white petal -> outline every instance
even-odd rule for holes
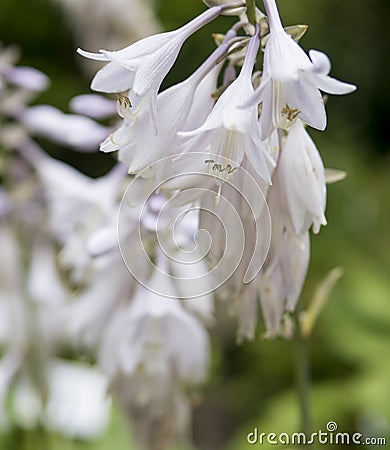
[[[299,109],[300,111],[299,117],[310,126],[317,129],[322,130],[326,129],[327,118],[322,96],[318,88],[314,85],[302,74],[301,79],[298,81],[286,86],[285,91],[286,100],[288,105],[293,108]]]
[[[114,93],[121,92],[125,91],[131,88],[134,81],[134,73],[124,67],[116,62],[111,62],[98,71],[91,83],[91,88],[96,91],[103,92],[110,92]]]
[[[312,63],[301,47],[289,35],[283,31],[272,33],[271,34],[265,49],[264,60],[264,66],[268,64],[267,72],[272,79],[277,81],[284,82],[294,81],[299,80],[300,72],[312,69]]]
[[[324,92],[335,95],[341,95],[348,94],[354,92],[357,88],[355,85],[348,83],[343,82],[329,76],[319,75],[312,75],[315,76],[315,82],[316,86]]]
[[[282,316],[284,312],[285,300],[284,288],[281,269],[277,267],[273,269],[260,274],[259,285],[260,302],[264,319],[267,329],[267,335],[270,337],[275,337],[278,333],[280,328]]]
[[[106,61],[108,60],[106,56],[102,53],[100,52],[98,53],[88,52],[79,48],[78,47],[77,51],[80,55],[86,57],[86,58],[101,61]]]
[[[5,71],[4,76],[10,81],[14,84],[27,89],[34,91],[41,91],[47,88],[50,82],[50,80],[45,74],[38,70],[31,67],[17,66],[19,67],[13,67]]]
[[[310,257],[310,243],[309,234],[307,231],[306,233],[297,235],[292,234],[285,240],[286,246],[282,260],[282,264],[286,293],[286,310],[290,312],[294,310],[301,294],[301,293],[306,276]]]
[[[94,94],[87,94],[83,95],[79,95],[71,99],[70,104],[70,108],[74,113],[81,114],[97,119],[102,119],[113,116],[116,112],[116,106],[115,101],[111,100],[100,95]]]
[[[331,67],[331,63],[329,57],[323,52],[317,50],[311,49],[309,53],[310,58],[314,65],[314,70],[319,73],[322,74],[327,75],[330,73]]]
[[[261,140],[254,141],[251,137],[248,137],[246,143],[245,152],[251,164],[257,173],[269,184],[271,184],[271,179],[266,157],[265,154],[267,150]]]

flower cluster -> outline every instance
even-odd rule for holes
[[[337,171],[328,173],[306,127],[322,130],[327,126],[323,94],[347,94],[356,87],[329,77],[330,63],[326,54],[312,49],[307,55],[298,42],[306,29],[301,26],[283,28],[275,0],[264,0],[265,15],[252,2],[207,1],[208,10],[177,30],[149,36],[119,51],[78,52],[85,57],[108,63],[93,77],[92,90],[118,95],[116,102],[99,94],[77,96],[70,103],[72,114],[66,114],[49,105],[26,106],[36,93],[48,86],[48,77],[30,68],[13,67],[15,56],[11,50],[0,50],[0,84],[1,146],[18,152],[7,152],[6,189],[0,189],[0,260],[8,270],[0,281],[0,340],[6,349],[0,362],[0,421],[6,418],[6,402],[17,406],[17,395],[33,398],[35,417],[24,418],[24,424],[35,420],[74,436],[85,438],[96,434],[107,420],[109,403],[103,394],[108,388],[131,422],[141,448],[162,450],[188,434],[191,411],[191,391],[207,379],[210,356],[210,328],[216,320],[215,301],[220,301],[237,316],[239,339],[254,339],[261,309],[266,337],[289,336],[288,320],[299,300],[310,258],[309,229],[316,233],[325,225],[326,183],[342,177]],[[216,48],[188,78],[162,91],[161,86],[187,38],[223,13],[240,18],[227,32],[215,35]],[[92,179],[69,165],[48,156],[32,138],[38,135],[85,153],[96,149],[99,142],[102,153],[117,152],[118,162],[106,175]],[[94,399],[94,414],[73,415],[74,409],[67,380],[79,384],[81,393]],[[77,347],[97,361],[99,370],[59,360],[62,348]],[[39,369],[39,379],[26,375]],[[115,126],[106,126],[114,118]]]
[[[323,94],[345,94],[355,91],[355,86],[330,77],[330,61],[325,54],[317,50],[304,51],[298,42],[307,28],[301,26],[283,28],[275,0],[264,0],[265,15],[251,4],[246,15],[241,5],[227,2],[209,2],[210,9],[177,30],[148,37],[119,51],[100,50],[98,54],[78,50],[85,57],[108,62],[92,80],[92,89],[104,92],[120,93],[118,111],[122,124],[100,145],[103,152],[118,151],[118,159],[127,165],[130,174],[146,173],[160,180],[173,176],[167,163],[156,172],[156,164],[162,158],[171,157],[172,162],[179,162],[183,155],[199,152],[205,155],[193,168],[202,172],[205,164],[216,185],[216,204],[209,207],[218,212],[221,192],[228,196],[229,182],[246,176],[239,169],[243,168],[252,173],[266,198],[268,207],[258,214],[257,220],[260,225],[271,215],[272,236],[268,255],[262,268],[248,285],[234,277],[227,284],[235,293],[241,335],[253,338],[256,322],[252,316],[259,298],[269,336],[280,334],[284,315],[294,310],[304,282],[309,260],[309,228],[316,234],[322,225],[326,225],[326,172],[317,148],[306,130],[307,126],[322,130],[327,126]],[[184,41],[202,26],[224,13],[240,14],[240,20],[218,40],[218,48],[188,79],[161,92],[161,83],[172,66]],[[195,176],[190,180],[167,184],[171,189],[184,190],[206,183]],[[203,208],[206,202],[200,193],[190,201]],[[213,226],[203,219],[207,231],[213,235]],[[246,249],[242,259],[249,264],[250,258]],[[244,201],[235,199],[237,210]],[[243,179],[241,195],[245,196],[245,183]],[[226,222],[230,218],[221,211]],[[248,23],[248,17],[253,17],[252,23]],[[216,85],[220,78],[223,85]]]

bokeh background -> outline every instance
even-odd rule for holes
[[[304,48],[322,49],[330,56],[333,64],[332,76],[358,85],[358,91],[351,96],[330,98],[327,104],[328,127],[325,133],[311,131],[327,167],[345,170],[348,174],[345,180],[329,186],[327,214],[328,224],[318,236],[312,236],[312,260],[302,298],[303,306],[309,303],[317,285],[333,267],[343,267],[344,274],[335,287],[314,331],[310,346],[312,362],[312,401],[314,430],[323,429],[328,421],[336,421],[341,431],[365,430],[367,435],[390,437],[390,302],[389,179],[389,118],[388,50],[389,0],[279,0],[279,5],[284,24],[307,24],[310,28],[301,42]],[[253,447],[246,443],[246,435],[256,427],[265,432],[291,432],[297,430],[299,419],[294,380],[294,344],[283,340],[267,341],[259,338],[253,342],[236,345],[234,325],[226,315],[214,329],[212,372],[208,383],[198,395],[194,418],[194,441],[200,450],[240,450]],[[70,97],[89,92],[89,84],[94,68],[74,52],[81,43],[83,32],[58,2],[47,0],[0,0],[0,41],[5,45],[17,45],[21,52],[20,64],[37,67],[51,77],[52,85],[35,102],[53,104],[67,112]],[[0,450],[112,450],[131,450],[126,424],[114,408],[111,424],[102,437],[94,442],[71,441],[56,435],[43,439],[43,429],[22,430],[16,426],[0,436]],[[210,33],[225,30],[230,18],[220,18],[193,36],[184,46],[178,61],[165,81],[165,87],[185,78],[214,47]],[[171,29],[181,25],[205,9],[200,0],[157,0],[152,3],[156,19],[153,26]],[[58,158],[67,161],[89,175],[98,176],[106,172],[115,162],[109,154],[79,154],[43,141],[44,148]],[[148,31],[135,29],[121,30],[122,47],[127,45],[136,34]],[[98,39],[105,35],[92,15],[87,20]],[[110,26],[113,30],[120,21],[120,11],[113,11]],[[88,50],[94,51],[105,44],[100,42]],[[132,0],[128,0],[128,9],[132,9]]]

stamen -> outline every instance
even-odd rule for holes
[[[285,116],[286,116],[289,121],[293,121],[300,113],[300,110],[291,108],[287,103],[284,108],[281,110],[281,114]]]
[[[121,94],[117,94],[117,112],[120,117],[124,119],[127,118],[131,118],[133,117],[132,108],[132,104],[129,98],[128,97]]]

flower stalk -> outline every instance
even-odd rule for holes
[[[247,16],[250,23],[255,26],[256,24],[256,13],[255,0],[248,0],[246,1],[247,9]]]
[[[294,341],[295,349],[295,369],[296,385],[300,415],[300,431],[309,436],[311,432],[312,426],[311,401],[310,397],[311,381],[311,369],[310,344],[307,336],[303,335],[300,320],[300,311],[298,309],[295,315],[296,327],[296,333]]]

